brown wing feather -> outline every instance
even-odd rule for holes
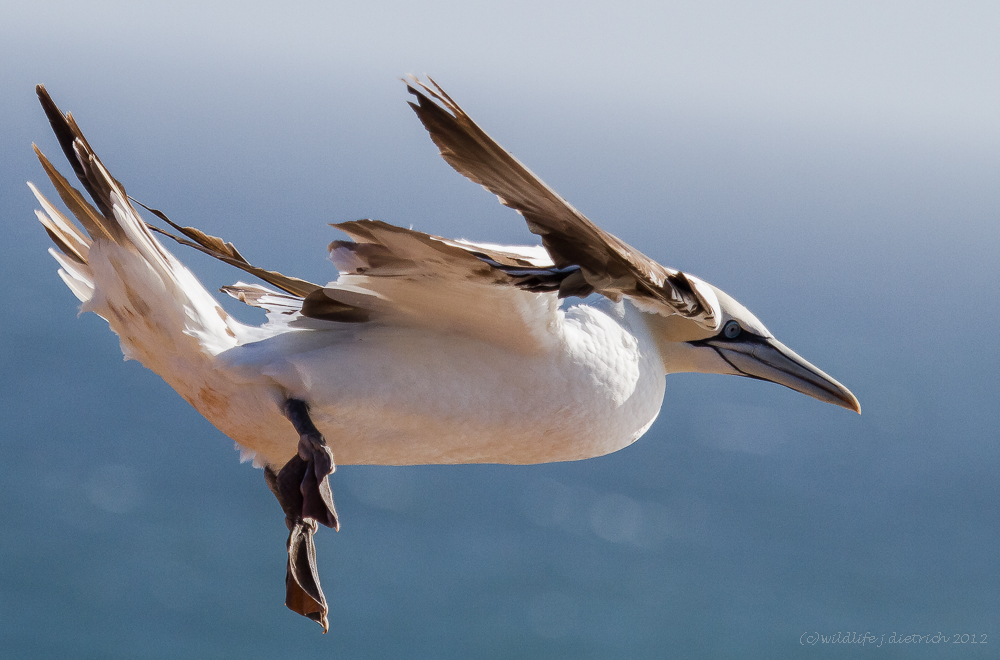
[[[498,196],[501,203],[519,212],[526,220],[530,230],[542,237],[543,244],[558,267],[579,265],[587,281],[601,294],[616,300],[623,295],[665,305],[665,313],[677,313],[710,327],[717,324],[711,304],[702,298],[682,273],[664,267],[609,233],[602,230],[562,198],[490,137],[431,79],[429,86],[413,78],[407,89],[418,99],[410,104],[440,150],[443,158],[460,173]]]
[[[518,351],[533,351],[548,344],[558,311],[558,298],[553,293],[558,282],[546,292],[525,283],[519,268],[547,272],[551,267],[549,260],[531,259],[518,252],[518,248],[502,249],[450,240],[375,220],[358,220],[334,225],[354,240],[330,243],[330,257],[340,272],[339,278],[305,300],[316,303],[333,301],[361,305],[370,311],[370,320],[386,326],[424,328],[437,332],[471,337]],[[303,307],[303,316],[313,316],[312,311]]]
[[[304,298],[323,287],[304,280],[254,266],[247,261],[232,243],[208,234],[196,228],[181,226],[171,220],[161,211],[149,207],[137,200],[131,199],[187,237],[186,239],[147,223],[148,228],[183,245],[194,248],[217,259],[253,275],[273,285],[290,294]]]

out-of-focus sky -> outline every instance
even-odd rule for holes
[[[1000,515],[996,342],[1000,193],[1000,9],[994,3],[458,3],[240,3],[34,2],[3,5],[0,39],[0,210],[6,232],[0,255],[6,311],[0,319],[0,395],[6,403],[0,435],[0,643],[8,657],[435,657],[807,657],[803,633],[885,635],[880,650],[854,644],[823,649],[837,657],[989,657],[990,643],[889,644],[891,634],[998,636]],[[724,377],[670,376],[662,416],[642,440],[615,455],[574,464],[339,469],[334,485],[344,531],[319,534],[319,562],[332,610],[329,636],[282,606],[285,526],[259,471],[240,463],[229,442],[150,372],[121,360],[116,339],[96,316],[75,317],[76,300],[57,278],[25,179],[47,185],[29,145],[60,155],[32,91],[39,81],[75,116],[99,155],[132,195],[180,221],[232,240],[252,262],[321,282],[335,276],[323,248],[338,235],[325,224],[369,216],[439,234],[496,242],[532,242],[520,218],[450,170],[405,105],[404,73],[431,74],[485,129],[593,220],[667,265],[702,276],[742,300],[786,344],[849,386],[863,403],[860,417],[771,385]],[[242,276],[197,254],[177,252],[213,288]],[[247,320],[252,311],[224,302]]]

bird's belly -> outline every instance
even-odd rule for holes
[[[338,464],[529,463],[584,459],[618,450],[638,438],[655,419],[663,398],[663,379],[656,356],[642,355],[636,346],[627,346],[617,337],[615,347],[597,346],[563,341],[544,351],[524,355],[476,340],[405,329],[382,328],[352,335],[320,347],[271,360],[265,370],[289,395],[309,401],[312,418],[328,440]]]

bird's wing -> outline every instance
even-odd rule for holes
[[[338,280],[306,296],[300,311],[304,318],[320,320],[338,320],[342,304],[365,310],[365,317],[357,319],[388,326],[405,326],[463,335],[521,350],[533,350],[546,343],[557,318],[559,286],[575,275],[577,269],[558,269],[540,247],[504,247],[451,240],[373,220],[360,220],[333,225],[348,234],[354,241],[335,241],[329,245],[330,256],[340,272]]]
[[[541,236],[543,244],[558,268],[579,266],[582,279],[597,292],[616,301],[625,295],[646,311],[686,317],[708,329],[717,330],[721,317],[715,297],[707,286],[679,271],[664,267],[611,234],[602,230],[555,192],[491,138],[432,80],[427,84],[413,78],[407,89],[418,99],[410,104],[440,150],[442,157],[457,171],[496,195],[501,203],[515,210],[526,219],[530,231]]]
[[[467,336],[522,351],[532,351],[551,342],[561,292],[571,290],[580,268],[558,269],[541,246],[500,246],[443,238],[373,220],[359,220],[334,225],[354,239],[331,242],[329,249],[330,257],[340,272],[337,280],[308,292],[276,291],[259,285],[242,283],[223,287],[224,292],[250,305],[265,309],[269,320],[261,337],[288,329],[322,329],[333,323],[369,323],[384,326],[417,328]]]

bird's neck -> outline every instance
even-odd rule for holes
[[[676,315],[665,316],[655,313],[647,313],[635,308],[636,320],[632,323],[644,325],[661,360],[665,374],[690,372],[703,373],[719,373],[719,364],[713,351],[700,350],[688,342],[707,338],[713,334],[689,319]]]

